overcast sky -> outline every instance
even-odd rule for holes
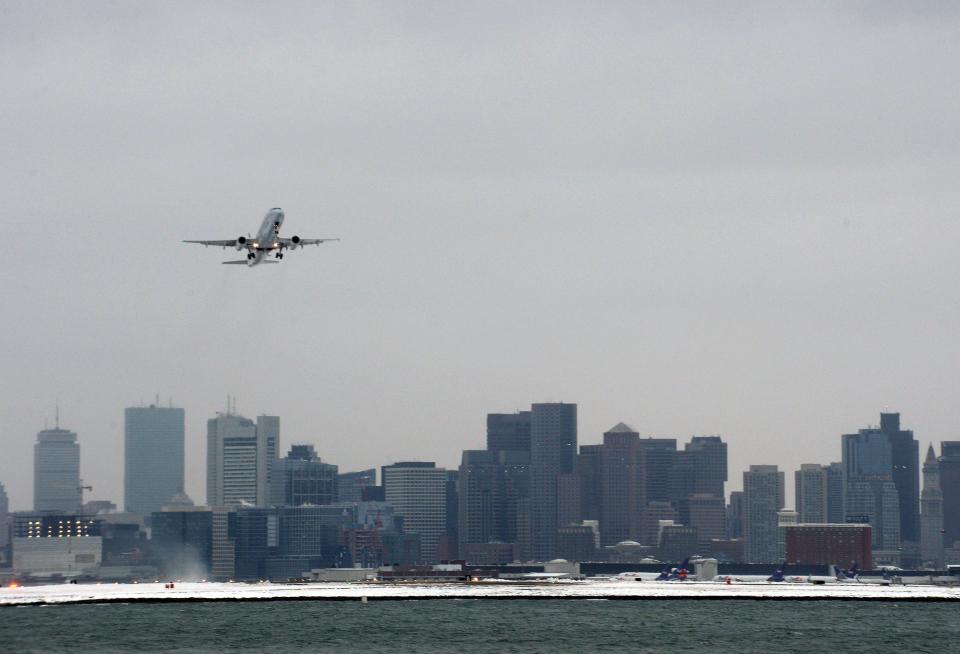
[[[242,414],[280,414],[282,446],[307,441],[344,472],[410,458],[457,466],[462,448],[483,448],[486,412],[511,412],[542,400],[579,403],[579,443],[598,443],[603,431],[623,420],[647,436],[721,435],[729,442],[731,489],[749,464],[778,464],[791,475],[799,463],[840,460],[840,434],[877,422],[880,410],[899,410],[922,444],[960,438],[960,255],[960,5],[951,2],[737,3],[192,3],[0,2],[0,217],[6,252],[1,262],[3,364],[0,379],[0,476],[16,509],[32,504],[32,446],[59,399],[62,425],[78,432],[89,497],[122,503],[123,408],[160,397],[187,409],[187,491],[199,504],[205,500],[205,424],[235,394]],[[181,239],[228,239],[253,230],[274,205],[285,208],[284,233],[343,240],[291,254],[279,266],[222,266],[237,253],[182,244]]]

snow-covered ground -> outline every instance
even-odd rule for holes
[[[438,599],[520,599],[851,599],[902,601],[920,600],[935,601],[960,601],[960,588],[925,586],[884,586],[854,583],[817,586],[806,584],[735,584],[687,582],[588,581],[531,584],[515,583],[471,584],[375,583],[250,584],[238,583],[177,583],[171,590],[162,583],[128,584],[51,585],[0,589],[0,605],[58,604],[114,602],[314,599],[319,600]]]

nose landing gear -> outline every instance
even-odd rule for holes
[[[283,253],[281,252],[277,252],[275,256],[277,258],[275,259],[281,260],[283,257]]]

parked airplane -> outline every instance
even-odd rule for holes
[[[678,566],[674,567],[666,566],[655,580],[658,581],[673,581],[677,580],[682,581],[686,580],[690,572],[687,566],[689,565],[689,557],[683,560]]]
[[[859,573],[859,566],[857,561],[853,561],[851,566],[848,570],[843,570],[838,566],[834,566],[835,575],[838,582],[855,582],[859,581],[858,575]]]
[[[251,267],[261,263],[278,263],[283,257],[284,250],[292,250],[307,245],[318,245],[325,242],[340,240],[336,238],[320,239],[306,239],[295,235],[288,238],[280,237],[279,233],[284,220],[284,212],[278,207],[270,209],[264,218],[255,236],[240,236],[235,239],[221,240],[187,240],[183,242],[202,244],[206,246],[233,247],[238,251],[247,250],[246,260],[238,260],[224,261],[223,264],[244,264]],[[269,253],[274,253],[274,259],[269,258]]]
[[[785,561],[770,575],[719,575],[714,577],[714,581],[744,583],[795,583],[808,581],[807,577],[793,576],[784,575],[787,567],[787,562]]]

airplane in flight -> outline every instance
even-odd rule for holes
[[[221,240],[185,240],[184,243],[198,243],[206,246],[233,247],[238,251],[247,250],[246,259],[225,261],[224,264],[246,265],[252,267],[262,263],[278,263],[283,258],[284,250],[294,250],[305,245],[317,245],[329,241],[338,241],[338,238],[316,239],[310,239],[302,238],[296,235],[286,238],[279,235],[284,219],[284,211],[278,207],[270,209],[264,218],[255,236],[240,236],[235,239]],[[268,257],[273,252],[274,258]]]

